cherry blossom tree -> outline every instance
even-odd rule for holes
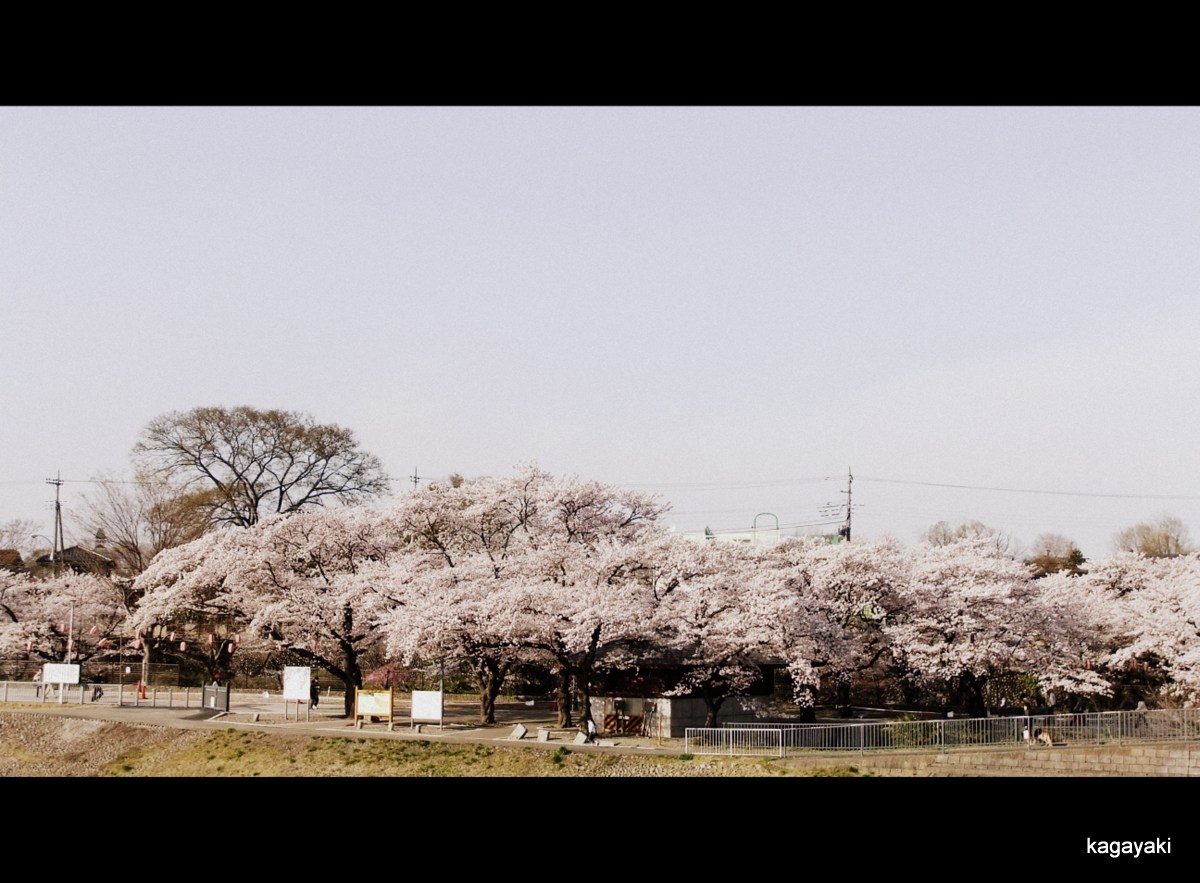
[[[81,663],[104,656],[114,648],[116,636],[122,632],[129,619],[128,597],[122,586],[110,579],[96,575],[67,573],[51,580],[0,571],[0,654],[22,655],[36,663],[73,661]]]
[[[776,611],[771,621],[778,655],[786,661],[797,701],[807,720],[813,720],[816,691],[823,683],[834,689],[841,704],[849,704],[849,689],[855,675],[890,658],[890,638],[883,626],[903,608],[899,586],[907,580],[908,562],[902,547],[894,540],[833,544],[812,538],[786,540],[770,550],[764,562],[776,583]]]
[[[664,534],[625,538],[609,537],[586,544],[567,541],[565,537],[542,543],[523,557],[505,595],[492,600],[497,616],[503,616],[504,632],[516,644],[539,652],[559,678],[559,726],[572,726],[571,706],[578,704],[581,722],[590,719],[590,698],[600,670],[631,667],[643,660],[657,599],[670,588],[660,583],[659,563]]]
[[[394,604],[389,615],[389,648],[408,659],[450,654],[470,662],[480,686],[482,720],[494,720],[494,702],[505,676],[520,659],[538,658],[558,674],[560,725],[570,726],[573,688],[585,702],[595,665],[605,651],[615,665],[617,637],[632,634],[626,596],[646,591],[650,581],[649,551],[637,543],[646,533],[663,534],[654,524],[666,507],[651,496],[569,476],[557,478],[534,465],[525,465],[506,477],[481,479],[410,496],[389,517],[425,558],[398,562],[393,585],[408,585],[405,604]],[[635,618],[640,630],[646,626],[645,609]]]
[[[1161,689],[1165,699],[1190,702],[1200,698],[1200,682],[1197,670],[1197,639],[1200,635],[1200,557],[1196,553],[1171,557],[1156,557],[1134,552],[1117,553],[1093,566],[1086,578],[1099,634],[1107,652],[1102,661],[1114,688],[1130,699]]]
[[[715,727],[721,707],[729,696],[744,695],[764,679],[764,664],[773,663],[772,624],[779,609],[772,576],[763,564],[761,550],[739,543],[697,543],[687,538],[676,538],[658,566],[661,589],[652,612],[653,645],[646,653],[680,666],[682,675],[665,695],[680,696],[698,695],[706,703],[705,727]]]
[[[497,608],[496,601],[510,588],[503,576],[498,576],[481,555],[462,557],[455,566],[429,566],[428,558],[390,565],[386,580],[393,584],[400,582],[404,588],[404,603],[391,608],[383,620],[388,636],[387,652],[409,665],[419,661],[466,667],[472,672],[479,695],[479,724],[487,726],[496,724],[496,702],[510,673],[532,658],[529,651],[506,638],[500,618],[505,611]]]
[[[260,532],[226,527],[209,532],[190,542],[161,551],[133,583],[138,598],[131,624],[139,633],[148,634],[170,627],[180,640],[173,648],[175,657],[203,668],[207,680],[220,677],[232,668],[232,657],[241,640],[244,629],[248,623],[248,612],[242,608],[235,588],[240,574],[261,559],[261,536]],[[156,645],[151,640],[139,646],[148,661]]]
[[[1168,680],[1167,693],[1177,700],[1193,703],[1200,699],[1200,555],[1192,554],[1171,559],[1162,576],[1148,589],[1129,598],[1128,606],[1133,618],[1133,641],[1121,651],[1128,659],[1151,658],[1158,660],[1163,673]]]
[[[510,672],[521,659],[523,650],[507,639],[493,621],[492,596],[504,592],[512,563],[525,546],[525,531],[536,505],[529,493],[537,483],[532,474],[516,480],[456,481],[448,487],[433,484],[425,491],[408,496],[387,515],[388,528],[409,540],[411,553],[392,561],[380,584],[397,587],[399,596],[384,619],[388,651],[408,665],[419,659],[469,665],[480,694],[480,724],[495,724],[495,703]]]
[[[1026,643],[1019,629],[1010,628],[1019,610],[1019,586],[1028,579],[1025,570],[1015,563],[1002,561],[994,546],[984,541],[964,540],[944,545],[920,547],[911,554],[911,575],[899,591],[906,610],[904,616],[891,618],[885,628],[892,642],[893,653],[909,679],[935,689],[944,688],[949,702],[956,694],[964,698],[973,717],[987,714],[982,690],[991,677],[1023,663]]]
[[[262,638],[287,655],[324,670],[345,686],[345,714],[352,714],[355,689],[363,687],[363,660],[383,648],[379,619],[390,602],[374,581],[388,556],[404,552],[400,538],[382,527],[380,514],[364,507],[346,507],[269,519],[251,528],[222,530],[160,554],[135,583],[145,594],[134,620],[138,626],[171,621],[188,614],[241,625],[249,636]],[[238,642],[228,641],[231,651]]]
[[[1063,584],[1034,579],[1025,567],[997,550],[994,543],[986,539],[920,547],[912,553],[911,577],[901,588],[901,600],[906,606],[903,616],[890,618],[884,628],[891,638],[893,654],[901,661],[909,677],[932,688],[944,690],[947,699],[965,702],[971,716],[986,716],[985,686],[998,675],[1021,672],[1050,684],[1058,684],[1079,692],[1104,690],[1103,681],[1087,671],[1084,657],[1063,636],[1062,619],[1047,614],[1058,610],[1049,594],[1041,603],[1038,594],[1048,586],[1061,588]]]
[[[1108,629],[1103,600],[1089,580],[1067,568],[1040,577],[1035,570],[1020,620],[1030,639],[1029,670],[1035,676],[1043,696],[1056,698],[1048,704],[1062,706],[1071,697],[1089,700],[1112,695],[1112,685],[1102,670],[1101,662],[1105,657],[1104,636]]]

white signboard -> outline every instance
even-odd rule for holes
[[[76,685],[80,683],[80,672],[81,666],[77,664],[63,664],[46,663],[43,668],[42,682],[50,684]]]
[[[285,701],[309,702],[310,698],[311,670],[308,666],[288,666],[283,668],[283,697]]]
[[[360,690],[356,692],[356,714],[362,716],[385,716],[390,719],[393,714],[393,693],[390,689],[385,691],[371,690]]]
[[[412,705],[411,718],[413,722],[442,723],[443,715],[443,691],[413,691],[412,696]]]

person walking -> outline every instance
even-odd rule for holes
[[[315,677],[310,686],[310,708],[315,708],[319,703],[319,681]]]

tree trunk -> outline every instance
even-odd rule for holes
[[[981,678],[969,673],[962,677],[963,698],[968,710],[968,716],[972,718],[981,718],[987,716],[986,703],[983,693],[983,689],[987,682],[986,676]]]
[[[359,664],[358,655],[353,644],[348,638],[342,637],[341,644],[343,654],[345,678],[344,713],[346,718],[352,718],[354,714],[356,690],[363,686],[363,673]],[[344,605],[343,614],[342,632],[343,636],[353,636],[353,608],[349,605]]]
[[[481,684],[480,699],[479,724],[483,726],[491,726],[495,724],[495,705],[496,696],[488,686]]]
[[[714,694],[712,691],[705,690],[703,696],[706,708],[706,716],[704,724],[704,728],[715,728],[717,725],[718,716],[720,708],[726,696]]]
[[[579,710],[578,720],[580,725],[586,730],[586,722],[592,718],[591,712],[590,695],[590,691],[587,683],[580,676],[573,679],[575,690],[576,701],[575,705]]]
[[[816,723],[815,708],[815,699],[813,687],[810,685],[806,685],[798,689],[797,701],[800,707],[800,722],[805,723]]]
[[[505,675],[504,667],[492,659],[478,659],[475,665],[475,672],[480,695],[480,710],[479,721],[480,725],[489,726],[496,724],[495,714],[496,700],[502,688]]]
[[[571,674],[565,669],[559,669],[556,680],[556,699],[558,711],[558,727],[565,728],[573,726],[571,708]]]
[[[841,717],[850,717],[851,693],[851,679],[847,676],[840,676],[836,679],[835,686],[835,703],[838,708]]]

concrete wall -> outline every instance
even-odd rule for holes
[[[657,738],[684,738],[686,728],[704,727],[708,708],[702,699],[672,697],[646,700],[644,712],[646,735]],[[769,697],[729,697],[722,703],[718,717],[718,725],[728,722],[752,722],[767,719]]]

